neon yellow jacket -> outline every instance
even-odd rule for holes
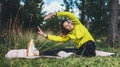
[[[48,34],[48,39],[53,41],[60,42],[67,41],[68,40],[72,40],[75,44],[76,42],[76,44],[78,48],[83,44],[89,40],[90,40],[94,41],[93,37],[91,35],[88,31],[81,23],[77,18],[78,17],[75,17],[72,13],[68,12],[57,12],[56,15],[57,13],[57,17],[61,17],[60,16],[68,18],[74,23],[74,27],[71,32],[68,33],[66,37],[56,36]]]

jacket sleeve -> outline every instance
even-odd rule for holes
[[[59,16],[68,18],[74,23],[80,23],[79,19],[74,15],[70,12],[57,12],[56,15],[57,13],[57,17],[61,17]]]
[[[48,40],[49,40],[57,42],[61,42],[69,40],[69,37],[67,35],[66,37],[56,36],[48,34],[48,38],[47,36]]]

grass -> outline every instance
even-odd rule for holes
[[[119,61],[120,59],[116,57],[92,57],[88,58],[84,57],[78,57],[72,56],[67,58],[61,59],[52,59],[46,58],[32,59],[7,59],[3,58],[0,60],[2,60],[0,64],[1,66],[2,67],[88,67],[86,66],[91,67],[119,67],[120,65],[120,61]]]
[[[23,33],[24,32],[16,33],[12,33],[12,35],[8,35],[6,38],[5,43],[1,43],[0,46],[0,67],[120,67],[120,51],[119,53],[120,49],[118,48],[111,48],[105,45],[105,44],[101,42],[97,42],[97,48],[98,50],[102,50],[112,52],[118,53],[114,56],[104,57],[89,57],[75,56],[71,56],[67,58],[59,59],[42,58],[32,59],[7,59],[3,56],[7,53],[8,50],[15,49],[19,49],[26,48],[27,45],[26,45],[29,39],[33,38],[34,39],[34,43],[35,43],[38,50],[43,51],[47,50],[52,49],[64,48],[69,46],[70,47],[74,46],[72,45],[73,43],[69,41],[70,42],[62,43],[58,43],[49,41],[44,38],[40,36],[36,33],[31,31],[30,31]]]

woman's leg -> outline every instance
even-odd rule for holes
[[[87,41],[87,42],[83,44],[80,48],[76,50],[76,54],[78,55],[89,56],[95,56],[96,55],[95,50],[96,49],[95,44],[93,41]]]

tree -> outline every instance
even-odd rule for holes
[[[109,29],[107,30],[109,30],[108,34],[109,32],[108,37],[107,39],[109,40],[107,41],[110,46],[114,46],[112,45],[117,41],[118,29],[118,4],[119,0],[110,0],[110,16],[109,25]]]
[[[85,9],[86,3],[85,5],[86,0],[75,0],[75,3],[78,9],[79,9],[79,13],[81,16],[81,20],[82,24],[85,24],[86,22],[85,17],[86,13],[85,15],[86,11],[86,7]]]
[[[14,21],[16,17],[16,15],[18,11],[20,4],[19,5],[19,0],[1,0],[1,9],[0,14],[1,12],[1,19],[0,17],[2,26],[0,26],[2,29],[9,27],[9,29],[13,29],[14,26],[12,25],[15,25],[16,22]]]
[[[118,26],[118,34],[120,37],[120,7],[117,8],[119,9],[118,12],[119,10],[118,15],[119,15],[118,18],[119,21]],[[119,7],[120,5],[120,0],[119,1]]]
[[[0,27],[3,26],[1,24],[1,20],[2,14],[1,16],[2,12],[2,3],[0,1]],[[1,27],[0,29],[0,33],[1,31]]]
[[[41,0],[42,1],[36,0],[25,0],[24,3],[25,3],[24,7],[21,8],[20,12],[20,16],[19,16],[21,21],[24,28],[25,29],[30,28],[28,29],[33,28],[40,24],[40,23],[43,19],[42,15],[44,14],[41,13],[42,9],[42,5],[45,3]]]
[[[84,24],[86,23],[85,16],[86,15],[85,12],[85,4],[86,0],[64,0],[64,2],[66,6],[66,10],[64,11],[68,11],[73,12],[73,8],[79,9],[79,14],[81,22]]]
[[[107,34],[108,22],[107,24],[108,18],[108,12],[109,12],[108,8],[109,4],[108,6],[108,0],[94,0],[90,1],[92,0],[87,0],[86,3],[86,14],[89,20],[89,28],[90,32],[91,32],[97,37],[105,36]]]
[[[81,13],[82,11],[81,16],[81,21],[84,25],[85,23],[85,0],[82,0],[82,6]]]

